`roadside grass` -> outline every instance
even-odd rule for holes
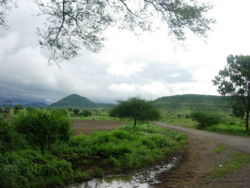
[[[250,136],[250,131],[246,132],[248,131],[245,130],[244,123],[241,119],[229,116],[228,114],[221,114],[222,120],[223,120],[222,123],[215,125],[209,126],[203,129],[204,130],[225,134],[235,135],[240,136]],[[161,120],[161,121],[171,125],[175,125],[184,127],[189,128],[197,129],[198,123],[190,118],[188,115],[172,114],[170,115],[165,115]]]
[[[216,169],[214,171],[208,178],[216,178],[224,176],[234,171],[235,170],[240,168],[246,165],[250,162],[250,156],[246,154],[239,152],[235,152],[237,153],[230,153],[229,156],[229,160],[225,162],[225,163],[220,166],[216,167]]]
[[[219,153],[221,153],[225,151],[226,147],[225,146],[220,144],[221,145],[219,145],[215,148],[214,152]]]
[[[220,133],[228,134],[232,135],[245,136],[250,136],[250,131],[246,131],[244,126],[241,125],[243,124],[237,123],[233,124],[227,123],[222,123],[224,124],[220,124],[208,127],[204,129],[204,130]]]

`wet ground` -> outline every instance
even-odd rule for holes
[[[137,171],[134,172],[130,174],[120,175],[110,176],[100,179],[93,179],[89,181],[81,183],[82,184],[74,185],[70,186],[69,188],[150,188],[163,182],[159,179],[161,173],[166,173],[177,167],[181,162],[184,156],[184,152],[180,152],[178,153],[177,153],[171,157],[166,161],[148,168]]]

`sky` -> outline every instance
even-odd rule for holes
[[[187,40],[181,43],[168,36],[166,30],[162,29],[149,33],[143,33],[139,37],[128,31],[121,31],[110,27],[105,33],[105,47],[98,53],[93,53],[83,49],[78,57],[65,62],[59,62],[60,66],[53,64],[48,64],[48,58],[38,44],[38,39],[35,29],[43,23],[43,19],[36,16],[37,10],[31,0],[18,2],[18,8],[14,8],[8,15],[8,29],[0,28],[0,97],[12,97],[42,99],[50,103],[70,94],[75,93],[97,102],[113,102],[117,100],[124,100],[129,97],[138,96],[150,100],[160,97],[181,94],[199,94],[218,95],[216,88],[211,81],[226,64],[226,57],[231,54],[236,55],[250,55],[250,27],[249,23],[250,13],[249,9],[250,5],[250,0],[225,0],[213,1],[214,8],[209,12],[209,16],[216,19],[216,23],[206,39],[189,34]]]

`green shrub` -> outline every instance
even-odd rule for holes
[[[81,111],[79,115],[86,117],[88,117],[92,115],[92,112],[89,110],[82,110],[82,113]]]
[[[192,112],[191,114],[191,118],[196,121],[198,122],[198,127],[196,128],[203,129],[210,126],[218,124],[221,122],[221,117],[217,114],[205,112],[197,111],[196,112]]]
[[[57,159],[51,155],[45,156],[39,152],[32,150],[22,150],[15,152],[7,152],[0,156],[0,187],[42,187],[48,184],[61,184],[67,180],[71,179],[73,172],[71,166],[69,162],[63,160]]]
[[[26,139],[29,143],[30,144],[36,147],[38,147],[43,151],[46,149],[50,149],[51,144],[56,143],[54,142],[68,141],[70,137],[71,133],[70,124],[69,119],[65,116],[59,111],[47,111],[31,110],[26,113],[22,113],[17,116],[14,122],[14,125],[18,133],[24,135]]]
[[[27,147],[27,143],[25,141],[22,137],[22,136],[17,133],[9,124],[2,119],[0,118],[0,153],[6,152],[9,151],[18,149]]]

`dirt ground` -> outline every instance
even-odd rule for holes
[[[75,134],[84,133],[88,134],[97,131],[110,130],[118,128],[120,126],[125,124],[124,122],[116,121],[111,121],[89,120],[74,120],[72,126],[74,135]]]
[[[215,150],[221,143],[215,140],[210,139],[199,136],[189,135],[189,143],[186,149],[186,155],[185,159],[181,165],[176,169],[170,172],[171,173],[162,174],[160,178],[163,183],[158,185],[157,187],[162,188],[250,188],[250,180],[249,176],[250,172],[250,164],[235,171],[225,176],[220,178],[210,179],[207,177],[213,172],[216,167],[224,163],[228,158],[228,154],[237,151],[226,145],[226,150],[220,153],[215,152]]]

